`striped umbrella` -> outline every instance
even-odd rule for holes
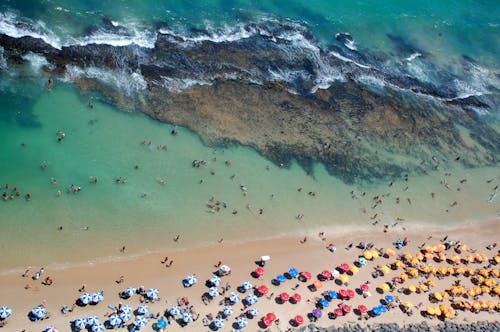
[[[48,328],[47,326],[44,330],[44,332],[58,332],[57,328],[50,326]]]
[[[215,287],[210,287],[208,292],[211,297],[215,297],[219,296],[219,292],[217,288]]]
[[[234,303],[238,303],[240,300],[240,298],[238,294],[234,292],[231,292],[229,297],[230,301],[234,304]]]
[[[98,316],[90,316],[88,317],[87,318],[87,326],[92,326],[99,323],[99,319]]]
[[[136,294],[137,291],[136,288],[130,287],[126,289],[123,293],[126,297],[130,297]]]
[[[240,317],[236,322],[239,329],[242,329],[246,327],[248,323],[247,319],[244,317]]]
[[[178,318],[177,317],[180,313],[180,311],[179,307],[175,306],[172,306],[169,310],[170,316],[171,314],[174,318]]]
[[[214,275],[213,275],[210,280],[211,283],[215,286],[220,286],[221,284],[221,280],[218,276]]]
[[[79,299],[81,303],[85,305],[89,304],[92,300],[92,298],[91,294],[85,292],[85,293],[82,294]]]
[[[5,319],[11,316],[12,312],[12,309],[8,307],[4,306],[3,306],[1,307],[0,308],[0,319]]]
[[[146,291],[146,295],[149,299],[154,300],[158,299],[159,297],[159,293],[158,289],[154,288],[151,288]]]
[[[256,304],[258,300],[257,296],[253,294],[250,294],[245,298],[247,303],[251,305]]]
[[[191,286],[196,284],[197,283],[197,279],[195,275],[188,275],[186,279],[185,280],[188,286]]]
[[[253,317],[255,317],[259,315],[259,310],[256,308],[251,308],[248,313]]]
[[[224,325],[224,320],[221,318],[217,318],[213,321],[213,325],[218,329],[223,327]]]
[[[87,326],[87,319],[85,318],[78,318],[73,322],[75,329],[80,330],[85,329]]]
[[[193,317],[190,313],[186,312],[182,314],[182,318],[185,323],[189,323],[193,322]]]
[[[119,316],[123,323],[125,323],[131,320],[132,316],[131,312],[126,311],[122,311]]]
[[[144,315],[148,313],[149,311],[149,307],[146,305],[143,304],[141,305],[137,308],[137,312],[141,315]]]
[[[34,316],[35,317],[39,319],[44,318],[45,318],[47,314],[46,309],[42,306],[38,306],[32,309],[32,313]]]
[[[96,303],[95,304],[102,302],[103,298],[103,292],[96,292],[92,294],[92,303]]]
[[[253,286],[249,281],[247,281],[242,284],[242,288],[246,291],[250,290],[254,287]]]
[[[143,327],[147,325],[147,320],[144,316],[140,315],[141,316],[137,316],[134,320],[134,325],[139,328]]]
[[[117,314],[112,314],[109,318],[108,323],[109,321],[109,325],[114,326],[112,327],[118,326],[123,322]]]
[[[231,306],[225,306],[223,310],[224,315],[227,317],[232,315],[233,314],[233,310]]]
[[[94,332],[104,332],[106,328],[105,327],[103,323],[99,322],[97,322],[97,323],[93,325],[91,331]]]
[[[120,312],[125,312],[132,313],[132,309],[131,306],[127,305],[123,305],[120,310],[122,311]]]

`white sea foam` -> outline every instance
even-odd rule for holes
[[[417,52],[412,54],[408,57],[404,59],[409,62],[410,62],[417,58],[422,56],[422,54]]]
[[[50,65],[46,58],[43,56],[29,52],[23,56],[23,59],[29,62],[34,73],[39,73],[43,66],[50,66]]]
[[[182,78],[162,77],[162,86],[168,90],[176,93],[180,92],[193,86],[210,85],[213,83],[207,80],[202,79]]]
[[[2,47],[0,47],[0,70],[3,69],[7,68],[7,64],[6,60],[4,56],[4,48]]]
[[[107,31],[100,29],[96,32],[87,36],[79,38],[70,38],[65,44],[66,46],[73,45],[103,44],[114,46],[126,46],[134,44],[146,48],[154,48],[156,40],[156,32],[132,24],[124,29],[127,31],[123,33],[116,33]]]
[[[345,62],[347,62],[352,63],[361,68],[366,69],[371,69],[372,67],[357,62],[340,54],[339,53],[334,51],[330,51],[329,54]]]

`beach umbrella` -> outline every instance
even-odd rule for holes
[[[321,281],[319,280],[315,280],[313,283],[314,288],[317,290],[321,289],[323,285]]]
[[[360,265],[364,265],[363,266],[367,264],[367,259],[364,257],[360,257],[358,258],[358,262]]]
[[[360,288],[363,292],[369,291],[369,285],[365,283],[361,285]]]
[[[412,293],[416,292],[416,287],[413,285],[409,285],[408,287],[408,291],[412,292]]]
[[[177,318],[178,314],[179,316],[181,312],[180,313],[180,308],[176,306],[172,306],[169,310],[169,314],[173,316],[175,318]]]
[[[246,302],[250,305],[251,305],[255,304],[258,300],[258,298],[253,294],[249,294],[246,298]]]
[[[197,279],[195,275],[191,274],[192,275],[188,275],[185,280],[185,283],[184,283],[187,287],[195,285],[197,283]]]
[[[215,297],[219,296],[219,292],[217,288],[215,287],[210,287],[208,292],[211,297]]]
[[[268,293],[268,289],[267,286],[263,285],[262,285],[258,287],[257,290],[260,294],[265,295]]]
[[[58,332],[57,328],[50,326],[48,328],[47,326],[44,330],[44,332]]]
[[[271,322],[275,321],[277,317],[276,316],[273,312],[270,312],[266,314],[265,318],[271,321]]]
[[[280,294],[279,297],[282,302],[287,302],[290,298],[289,294],[286,292],[284,292]]]
[[[102,302],[103,298],[103,293],[101,292],[96,292],[92,294],[92,303],[96,304]]]
[[[147,320],[144,316],[140,315],[134,319],[134,326],[138,327],[139,328],[143,327],[147,325]]]
[[[391,295],[386,295],[385,297],[385,301],[389,303],[393,303],[394,301],[394,297]]]
[[[139,315],[144,315],[148,313],[149,311],[149,307],[147,305],[141,304],[143,305],[139,305],[137,309],[137,313],[141,314]]]
[[[381,267],[381,271],[382,271],[384,275],[387,274],[389,274],[391,270],[389,269],[391,268],[386,265],[385,265]]]
[[[342,310],[345,314],[350,313],[351,309],[351,307],[349,305],[345,304],[343,305],[342,306]]]
[[[87,326],[87,319],[85,318],[78,318],[72,322],[76,330],[81,330],[86,328]]]
[[[339,317],[342,316],[343,316],[344,313],[343,312],[341,308],[337,308],[334,310],[334,314]]]
[[[112,327],[119,326],[122,322],[122,321],[119,316],[120,315],[114,314],[113,314],[109,317],[108,321],[109,325],[114,326]]]
[[[97,324],[92,325],[91,331],[94,332],[104,332],[106,328],[105,327],[103,323],[99,322],[95,323]]]
[[[373,257],[372,252],[370,250],[366,250],[363,252],[363,256],[362,257],[366,260],[371,260]]]
[[[238,294],[234,292],[231,292],[229,297],[230,301],[234,304],[234,303],[238,303],[240,300],[240,298]]]
[[[248,323],[247,319],[245,317],[242,317],[238,318],[236,322],[239,329],[243,329],[243,328],[247,327]]]
[[[313,316],[318,319],[321,318],[322,314],[322,311],[319,309],[317,308],[312,311],[312,316]]]
[[[342,263],[340,266],[340,268],[344,273],[349,271],[350,269],[350,268],[349,264],[345,263]]]
[[[412,302],[408,301],[405,301],[404,304],[405,307],[408,308],[408,309],[413,307],[413,306]]]
[[[349,277],[347,275],[343,274],[344,275],[341,275],[339,279],[340,279],[342,283],[347,284],[348,280],[349,282]]]
[[[92,300],[92,295],[86,292],[82,294],[79,299],[81,303],[85,305],[89,304]]]
[[[227,317],[232,315],[233,314],[233,310],[231,306],[225,306],[223,309],[223,314]]]
[[[321,276],[326,279],[331,279],[332,277],[332,275],[330,271],[326,270],[325,270],[321,272]]]
[[[305,272],[301,272],[300,275],[305,281],[306,279],[306,281],[311,279],[312,277],[311,273],[306,271]]]
[[[87,326],[92,326],[98,323],[99,323],[99,319],[98,316],[88,316],[87,319]]]
[[[136,294],[137,291],[136,288],[130,287],[128,288],[124,291],[123,290],[123,295],[127,297],[130,297]]]
[[[291,276],[289,277],[295,278],[299,275],[298,270],[295,268],[293,267],[289,269],[288,274]]]
[[[267,327],[271,325],[272,323],[273,322],[265,317],[262,319],[262,323]]]
[[[297,303],[301,301],[301,298],[300,294],[296,293],[294,293],[291,298],[292,298],[295,303]]]
[[[185,323],[189,323],[193,322],[193,318],[192,314],[188,313],[189,312],[184,312],[182,315],[182,319]]]
[[[221,281],[220,277],[216,276],[217,275],[212,275],[212,276],[210,280],[211,284],[215,286],[219,286],[221,285]]]
[[[122,321],[123,322],[125,323],[131,320],[132,317],[131,312],[126,311],[122,311],[119,316]]]
[[[303,324],[304,320],[304,318],[300,315],[296,315],[294,318],[295,323],[298,325],[299,325]]]
[[[394,249],[391,248],[387,248],[386,250],[386,254],[390,257],[394,256],[395,254],[395,253]]]
[[[168,322],[162,317],[163,318],[158,319],[156,323],[156,327],[159,329],[163,329],[167,328],[168,324]]]
[[[360,312],[361,313],[363,314],[367,312],[368,310],[366,306],[364,305],[360,305],[359,304],[358,309]]]
[[[333,291],[329,291],[328,294],[328,296],[331,300],[339,298],[338,297],[338,296],[337,292]]]
[[[321,307],[325,308],[329,306],[329,302],[325,299],[321,299],[318,303]]]
[[[32,313],[37,319],[41,319],[46,317],[47,313],[46,314],[46,309],[42,306],[37,306],[32,309]]]
[[[254,287],[253,286],[249,281],[245,281],[244,283],[243,281],[242,288],[246,291],[250,290]]]
[[[132,313],[132,309],[131,306],[127,305],[123,305],[122,307],[121,305],[121,312],[125,312]]]
[[[379,307],[379,311],[382,313],[386,313],[387,312],[387,308],[385,306],[381,305],[377,306]]]
[[[247,312],[253,317],[254,317],[258,316],[259,312],[260,311],[256,308],[252,308]]]
[[[5,319],[11,316],[12,312],[12,309],[9,307],[4,306],[0,307],[0,319]]]
[[[359,272],[359,268],[357,266],[353,265],[352,265],[350,269],[350,270],[353,274]]]
[[[146,295],[149,299],[154,300],[158,299],[159,297],[159,293],[158,289],[154,288],[151,288],[146,291]]]
[[[336,269],[332,269],[330,272],[332,273],[332,277],[334,278],[338,278],[340,276],[340,272]]]
[[[286,281],[286,279],[284,275],[280,274],[278,275],[277,275],[275,279],[280,283],[282,283]]]
[[[231,270],[229,266],[227,265],[222,265],[219,270],[223,272],[223,273],[227,273]]]
[[[214,326],[218,329],[222,328],[224,325],[224,320],[221,318],[217,318],[212,322]]]
[[[354,290],[350,289],[348,289],[347,292],[347,296],[350,300],[351,299],[355,296],[355,294]]]
[[[345,289],[341,289],[339,292],[339,295],[342,296],[340,297],[344,299],[348,297],[347,290]]]
[[[264,269],[260,267],[259,267],[254,270],[254,274],[258,276],[259,277],[263,276],[264,274]]]
[[[390,290],[390,288],[389,284],[385,283],[383,283],[380,288],[382,289],[382,291],[386,292]]]

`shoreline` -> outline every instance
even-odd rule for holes
[[[406,235],[410,241],[408,247],[397,252],[409,251],[414,253],[422,241],[439,243],[438,239],[448,235],[450,239],[465,241],[471,247],[490,256],[497,250],[489,251],[483,248],[488,244],[498,241],[499,218],[487,221],[464,223],[459,226],[447,227],[434,226],[425,228],[391,229],[386,233],[368,230],[363,232],[341,233],[325,232],[327,238],[324,242],[317,236],[308,236],[307,243],[301,244],[299,236],[234,243],[225,242],[220,245],[194,248],[181,251],[147,254],[143,256],[109,262],[100,262],[60,269],[47,266],[41,279],[34,281],[14,273],[0,275],[0,291],[1,305],[10,305],[14,311],[13,317],[9,318],[8,327],[30,331],[38,331],[51,323],[63,331],[68,327],[70,320],[95,314],[103,321],[105,312],[110,312],[106,305],[122,303],[135,307],[140,303],[137,296],[130,300],[120,300],[118,293],[128,287],[141,285],[159,288],[161,301],[151,305],[151,312],[161,312],[175,303],[175,299],[185,295],[203,317],[208,312],[215,313],[222,308],[213,301],[208,306],[203,305],[200,297],[207,289],[204,284],[216,269],[213,265],[220,261],[230,266],[233,272],[230,276],[221,278],[233,285],[233,289],[244,281],[249,280],[256,286],[266,284],[271,292],[290,291],[293,281],[288,281],[278,287],[271,285],[271,280],[278,274],[294,266],[300,271],[310,271],[314,276],[323,270],[332,268],[345,261],[350,263],[362,252],[355,248],[345,250],[347,244],[362,241],[374,242],[375,247],[392,247],[391,243]],[[302,295],[303,301],[297,304],[278,304],[263,297],[257,305],[262,315],[271,310],[281,319],[281,328],[289,327],[288,316],[298,314],[306,315],[315,306],[305,300],[319,296],[319,292],[312,292],[305,288],[307,284],[299,282],[298,292]],[[59,311],[62,305],[71,305],[81,294],[76,290],[86,283],[86,290],[90,292],[105,290],[104,302],[95,306],[78,307],[71,313],[64,315]],[[387,277],[373,279],[370,275],[375,265],[386,264],[391,260],[380,257],[376,262],[371,262],[359,273],[352,275],[349,287],[355,287],[368,279],[375,288]],[[409,318],[397,309],[383,316],[366,321],[359,321],[362,325],[398,321],[404,324],[420,322],[424,319],[418,313]],[[45,321],[29,322],[26,315],[33,307],[45,301],[52,317]],[[254,261],[263,255],[271,255],[271,261],[265,268],[266,272],[262,280],[253,279],[250,274],[256,267]],[[462,322],[463,318],[471,320],[498,320],[498,313],[492,314],[482,312],[476,315],[462,312],[453,322]],[[326,317],[321,318],[315,325],[324,327],[356,321],[356,315],[352,315],[332,321]],[[355,298],[350,304],[354,306],[362,302],[370,306],[378,303],[378,299],[384,296],[374,292],[373,296],[366,299]],[[190,288],[183,288],[180,281],[192,272],[198,276],[198,284]],[[200,320],[183,328],[176,324],[167,328],[172,331],[191,330],[204,330]],[[50,286],[41,285],[40,281],[49,275],[55,282]],[[175,262],[168,268],[159,263],[166,256]],[[338,248],[334,254],[324,247],[332,241]],[[324,289],[339,289],[339,285],[326,281]],[[415,302],[422,300],[422,295],[407,296]],[[235,319],[229,319],[222,331],[227,331]],[[256,328],[256,319],[249,321],[249,330]],[[235,316],[239,314],[241,303],[235,305]],[[124,282],[119,285],[115,282],[124,276]],[[439,321],[425,319],[430,325]],[[29,272],[30,277],[36,271],[37,267]],[[434,238],[425,240],[430,233]],[[31,284],[31,288],[23,289],[27,284]],[[437,285],[441,287],[441,279]]]

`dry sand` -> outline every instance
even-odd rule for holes
[[[44,275],[35,282],[29,277],[23,277],[18,273],[6,273],[0,276],[0,304],[13,307],[13,315],[3,329],[9,331],[40,331],[50,324],[62,331],[70,331],[70,321],[76,318],[97,314],[102,322],[106,321],[104,315],[111,311],[107,306],[121,302],[135,307],[140,304],[138,295],[128,300],[120,300],[118,293],[131,285],[159,288],[161,301],[150,305],[152,313],[161,312],[176,303],[177,297],[186,296],[200,315],[200,319],[184,328],[175,323],[167,328],[168,331],[192,330],[205,331],[210,329],[203,326],[201,320],[208,313],[216,314],[223,307],[218,304],[220,297],[206,306],[201,301],[201,295],[208,290],[204,282],[217,270],[214,266],[219,260],[232,267],[232,274],[222,278],[224,284],[229,281],[233,290],[244,281],[249,280],[256,286],[266,285],[275,296],[284,291],[292,293],[291,287],[300,284],[297,291],[303,298],[299,304],[277,304],[274,297],[270,299],[263,296],[255,306],[260,310],[260,316],[249,321],[246,331],[258,330],[257,320],[268,312],[274,312],[280,320],[280,324],[271,326],[272,331],[285,330],[290,327],[289,320],[297,314],[305,316],[315,307],[314,300],[324,290],[338,290],[342,288],[331,281],[325,281],[320,291],[312,292],[306,287],[312,282],[303,283],[296,280],[289,280],[279,286],[272,285],[271,280],[277,275],[286,271],[293,266],[300,271],[310,271],[314,277],[323,270],[332,269],[344,262],[351,264],[362,251],[353,247],[361,241],[373,242],[376,248],[393,247],[392,243],[398,239],[407,236],[410,241],[408,246],[398,251],[416,253],[423,242],[434,245],[440,243],[440,239],[447,235],[449,239],[462,241],[491,257],[498,248],[491,251],[485,249],[486,245],[499,241],[500,219],[486,222],[469,223],[451,228],[417,226],[405,228],[397,226],[384,233],[378,228],[335,236],[332,232],[325,234],[327,238],[324,242],[317,236],[309,236],[307,242],[302,244],[299,238],[282,238],[242,243],[223,243],[212,246],[162,254],[153,254],[117,261],[88,264],[84,266],[58,268],[46,267]],[[376,265],[383,265],[394,260],[381,257],[369,263],[351,278],[348,288],[357,288],[361,283],[370,280],[373,296],[365,299],[358,294],[348,302],[353,307],[364,303],[370,308],[379,304],[384,295],[378,294],[374,289],[401,272],[393,271],[387,276],[374,279],[370,276]],[[104,302],[94,306],[76,307],[72,313],[64,315],[59,310],[64,305],[71,306],[81,294],[77,290],[85,283],[88,292],[105,290]],[[411,318],[398,309],[394,309],[379,317],[370,319],[368,323],[383,322],[397,322],[401,324],[426,320],[431,323],[438,321],[422,317],[417,309]],[[331,321],[326,314],[340,300],[334,300],[323,316],[316,324],[324,327],[357,321],[358,317],[353,313]],[[460,312],[453,321],[498,320],[500,314],[483,312],[478,314]],[[30,322],[26,316],[32,308],[43,302],[52,316],[44,321]],[[265,274],[262,280],[255,279],[249,274],[257,267],[255,261],[262,255],[271,255],[271,260],[265,267]],[[402,301],[410,300],[415,304],[423,302],[423,310],[429,302],[426,293],[407,295],[396,293]],[[198,276],[198,284],[186,290],[180,281],[192,272]],[[234,305],[235,313],[220,331],[231,331],[236,316],[241,313],[242,303]],[[456,278],[448,277],[439,281],[434,290],[440,291],[451,285]],[[43,286],[40,280],[49,275],[55,282],[50,286]],[[170,268],[159,262],[166,256],[175,261]],[[337,251],[332,253],[325,248],[330,243],[337,245]],[[462,285],[471,286],[469,279],[463,278]],[[496,302],[500,299],[488,296],[482,298]],[[122,284],[115,283],[121,276],[125,277]],[[38,271],[37,267],[30,270],[29,276]],[[151,324],[155,320],[151,320],[145,330],[151,330]],[[410,280],[415,285],[422,278]],[[355,245],[349,250],[344,249],[351,243]],[[24,289],[27,284],[33,285],[28,289]],[[472,264],[477,268],[480,264]]]

